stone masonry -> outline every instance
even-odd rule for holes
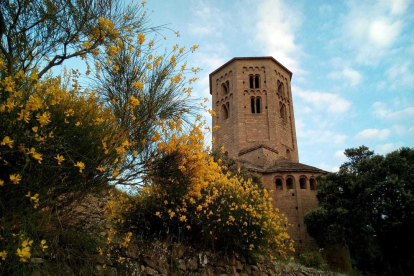
[[[317,207],[318,203],[316,196],[316,176],[327,172],[317,168],[299,163],[291,86],[292,73],[272,57],[248,57],[246,58],[234,58],[226,63],[210,74],[210,93],[212,97],[213,110],[216,114],[213,118],[213,126],[220,126],[213,133],[213,150],[224,146],[225,151],[229,156],[261,176],[264,187],[270,191],[275,207],[288,217],[289,222],[292,226],[288,228],[288,232],[295,241],[296,254],[317,249],[307,233],[303,220],[305,213],[310,210]]]

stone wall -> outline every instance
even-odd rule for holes
[[[229,257],[217,255],[210,252],[198,252],[182,245],[172,245],[168,246],[161,243],[153,243],[142,246],[129,248],[123,257],[127,261],[121,262],[115,258],[104,263],[97,264],[96,269],[99,275],[103,276],[138,275],[197,275],[208,276],[219,275],[223,276],[228,275],[236,275],[245,276],[249,275],[258,276],[272,275],[277,276],[310,276],[314,275],[323,276],[339,276],[342,274],[326,271],[321,271],[311,268],[307,268],[293,263],[267,262],[263,258],[255,259],[247,259],[242,256],[235,254]]]

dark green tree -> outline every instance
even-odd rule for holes
[[[329,243],[340,243],[349,245],[351,256],[358,269],[370,275],[410,275],[414,269],[414,255],[412,248],[414,241],[414,148],[402,148],[384,156],[375,154],[366,147],[362,146],[358,148],[346,149],[345,154],[349,160],[340,167],[339,173],[330,173],[326,177],[319,179],[319,183],[317,196],[320,203],[319,208],[308,213],[305,217],[305,222],[309,233],[321,247]]]

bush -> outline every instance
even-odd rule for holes
[[[310,267],[321,270],[326,270],[328,267],[322,255],[318,252],[310,252],[308,253],[304,253],[299,256],[299,263],[307,267]]]
[[[151,163],[151,168],[147,185],[139,189],[135,198],[131,211],[123,214],[126,222],[126,226],[139,235],[146,238],[158,238],[181,242],[196,244],[200,247],[215,250],[221,250],[228,253],[236,251],[248,255],[261,253],[274,257],[285,256],[287,252],[292,249],[292,242],[289,237],[284,226],[286,218],[280,217],[272,205],[266,190],[262,188],[260,184],[254,183],[249,179],[243,179],[240,168],[233,175],[223,166],[218,163],[203,149],[202,136],[199,124],[188,134],[174,135],[174,138],[167,141],[160,141],[164,146],[160,147],[160,158]]]

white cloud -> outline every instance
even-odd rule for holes
[[[339,171],[339,167],[337,166],[333,166],[328,164],[322,163],[320,163],[320,165],[318,167],[326,171],[331,172],[337,172]]]
[[[256,25],[256,38],[263,47],[262,52],[266,55],[271,55],[279,61],[291,71],[295,73],[301,73],[302,71],[299,64],[298,56],[302,54],[300,48],[295,41],[295,33],[301,24],[301,19],[302,17],[299,11],[289,7],[281,0],[263,0],[258,7],[258,16],[259,20]]]
[[[400,15],[404,13],[408,7],[410,3],[410,0],[381,0],[378,2],[382,5],[387,7],[391,10],[391,14],[396,15]]]
[[[410,71],[411,64],[412,63],[408,61],[406,62],[400,63],[396,63],[389,68],[386,72],[387,79],[389,80],[388,87],[395,89],[398,87],[404,86],[409,87],[414,87],[414,73],[411,69]]]
[[[389,153],[398,149],[402,147],[403,147],[403,143],[399,142],[395,143],[388,143],[380,145],[376,147],[375,148],[375,152],[376,152],[383,155]]]
[[[394,111],[390,110],[385,103],[381,102],[376,102],[372,105],[373,111],[373,112],[377,117],[392,120],[412,120],[413,117],[414,119],[414,106]]]
[[[359,72],[349,67],[345,67],[342,71],[334,71],[329,74],[328,77],[334,79],[343,80],[343,79],[348,81],[350,86],[355,87],[360,84],[360,83],[362,80],[362,74]]]
[[[334,153],[334,158],[339,161],[343,163],[344,162],[347,160],[347,156],[346,158],[345,153],[343,150],[339,150]]]
[[[315,129],[304,130],[299,128],[297,129],[298,137],[299,137],[303,140],[303,144],[327,143],[340,144],[341,144],[346,140],[347,136],[347,135],[335,133],[331,131],[327,130],[319,129],[315,130]]]
[[[323,15],[327,14],[332,12],[332,6],[326,4],[322,4],[324,5],[319,6],[319,12]]]
[[[389,137],[389,136],[391,132],[389,129],[381,129],[383,130],[375,129],[366,129],[356,134],[354,138],[357,140],[362,140],[366,141],[373,140],[380,140],[380,141],[384,140]]]
[[[349,0],[347,3],[349,7],[349,12],[344,18],[343,27],[342,31],[343,35],[340,41],[357,52],[357,61],[364,64],[377,64],[381,57],[387,54],[398,39],[403,30],[404,22],[404,14],[409,4],[409,1],[401,0],[381,0],[377,1],[371,0],[367,1]]]
[[[380,18],[371,22],[369,28],[369,38],[371,43],[380,47],[387,47],[394,43],[401,31],[401,21],[389,22],[391,21],[384,18]]]
[[[206,2],[200,1],[193,11],[197,19],[197,22],[189,23],[188,28],[189,33],[194,35],[201,36],[206,36],[221,37],[224,24],[223,18],[226,18],[222,11],[212,6],[209,6]]]
[[[321,111],[325,111],[325,109],[328,113],[337,114],[342,114],[346,112],[350,109],[351,105],[349,101],[342,97],[336,94],[316,91],[307,90],[303,90],[298,87],[293,87],[291,91],[294,91],[294,95],[301,99],[306,103],[312,104],[313,108],[317,109]]]

